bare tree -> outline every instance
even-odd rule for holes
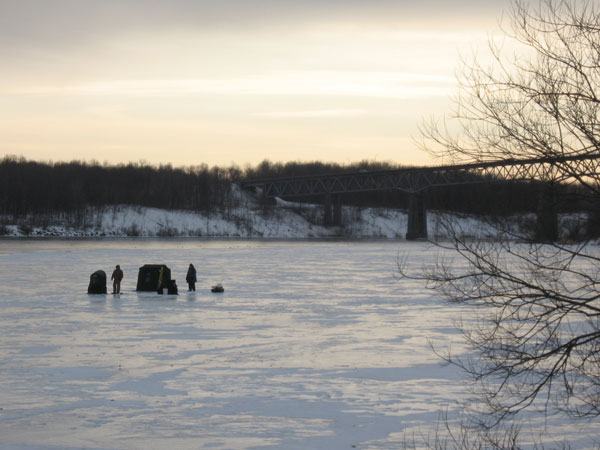
[[[425,138],[440,145],[429,149],[440,156],[450,156],[454,162],[478,162],[530,158],[550,158],[598,153],[600,146],[599,135],[600,89],[600,13],[594,3],[587,0],[541,0],[537,9],[530,9],[527,2],[515,0],[510,11],[510,27],[501,43],[491,39],[489,45],[492,61],[488,66],[476,61],[463,63],[464,69],[459,77],[460,90],[455,102],[456,107],[450,124],[426,123],[422,129]],[[581,178],[570,162],[558,163],[555,168],[561,179],[568,175],[577,180],[593,192],[599,194],[598,179]]]
[[[492,428],[522,410],[540,407],[543,411],[558,410],[577,417],[600,417],[600,250],[597,244],[586,241],[575,244],[537,243],[500,220],[496,224],[501,237],[496,243],[465,239],[454,223],[445,224],[451,240],[437,243],[441,248],[449,249],[454,261],[440,259],[437,265],[424,272],[401,263],[400,271],[403,276],[423,279],[430,287],[443,293],[449,302],[470,305],[482,313],[478,322],[463,331],[473,351],[473,356],[462,359],[446,354],[450,362],[460,365],[471,377],[484,406],[481,424]],[[465,64],[454,114],[445,122],[430,121],[423,126],[425,141],[431,151],[457,162],[476,162],[531,158],[549,158],[552,168],[546,181],[569,180],[590,198],[597,199],[600,193],[600,175],[559,157],[600,154],[600,14],[597,2],[581,0],[543,0],[533,7],[527,2],[515,0],[509,14],[510,27],[502,44],[489,43],[493,62],[488,65],[476,61]]]

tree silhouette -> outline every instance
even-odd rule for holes
[[[483,406],[475,416],[483,427],[495,427],[522,410],[540,406],[545,412],[560,411],[576,417],[596,417],[600,415],[600,253],[597,246],[587,241],[574,244],[534,242],[529,235],[520,233],[507,221],[499,219],[493,222],[502,238],[497,242],[464,239],[458,226],[450,221],[445,224],[451,239],[437,244],[447,259],[441,257],[436,266],[420,273],[402,261],[400,271],[403,276],[422,279],[432,288],[442,293],[449,302],[471,306],[480,314],[475,326],[464,329],[464,335],[473,352],[471,357],[461,358],[445,353],[447,360],[462,367],[470,377]],[[466,64],[459,80],[461,88],[453,114],[445,121],[428,121],[423,125],[424,141],[430,151],[456,162],[477,162],[527,158],[552,158],[600,153],[600,16],[597,3],[577,0],[543,0],[534,6],[518,0],[511,3],[510,24],[503,45],[490,44],[493,63],[486,65],[477,60]],[[575,164],[558,161],[551,163],[550,177],[541,181],[551,184],[554,179],[567,179],[578,186],[568,192],[580,195],[577,201],[597,204],[600,191],[600,175]]]

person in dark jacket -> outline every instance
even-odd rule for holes
[[[195,284],[197,280],[196,274],[196,270],[193,264],[189,264],[189,267],[187,272],[186,279],[189,288],[188,291],[195,291]]]
[[[112,281],[113,279],[113,290],[112,294],[120,294],[120,287],[121,279],[122,281],[124,275],[122,270],[120,269],[120,265],[116,265],[116,267],[112,274],[111,279]]]

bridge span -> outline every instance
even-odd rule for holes
[[[597,177],[600,172],[600,154],[583,154],[557,158],[513,159],[465,164],[408,168],[380,171],[362,171],[310,176],[249,180],[244,180],[240,183],[242,188],[250,190],[259,190],[265,199],[278,197],[282,198],[307,197],[313,196],[324,198],[324,221],[326,225],[341,225],[341,194],[347,193],[392,190],[401,190],[410,194],[406,239],[427,238],[427,218],[423,194],[428,188],[479,183],[494,183],[512,181],[538,181],[546,183],[550,186],[557,183],[584,183],[587,177]],[[557,235],[556,216],[556,208],[548,194],[540,197],[541,211],[537,220],[544,222],[539,227],[542,231],[540,238],[544,240],[555,240]]]

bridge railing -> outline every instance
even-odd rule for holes
[[[535,180],[560,182],[577,181],[587,177],[597,177],[600,171],[600,154],[593,155],[580,155],[557,158],[517,159],[458,165],[435,166],[366,172],[358,172],[251,180],[245,180],[240,183],[244,189],[261,188],[265,197],[290,197],[388,190],[401,190],[409,192],[418,192],[431,187],[513,180]]]
[[[362,171],[358,172],[252,180],[245,180],[240,183],[243,188],[248,189],[260,188],[264,198],[282,197],[286,198],[316,196],[325,196],[324,209],[325,224],[341,224],[330,217],[341,217],[341,206],[339,195],[344,193],[395,190],[401,190],[411,193],[408,215],[408,224],[407,239],[423,238],[427,236],[427,221],[422,192],[429,188],[465,184],[531,180],[556,183],[579,182],[597,182],[600,175],[600,154],[596,153],[553,158],[513,159],[457,165],[435,166],[377,171]],[[544,228],[552,230],[543,240],[553,240],[556,233],[556,225],[548,225]],[[557,216],[555,212],[546,216]],[[337,197],[335,201],[331,201],[333,196]]]

